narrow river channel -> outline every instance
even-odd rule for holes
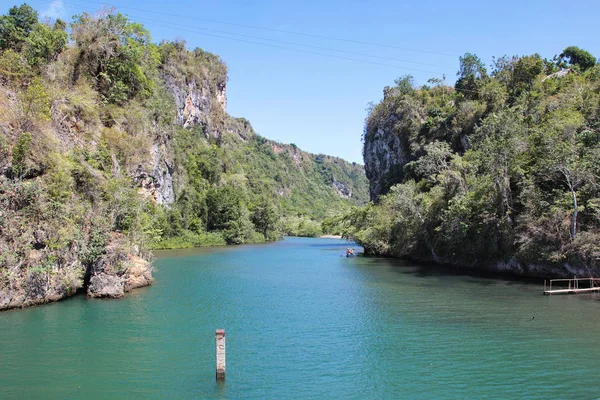
[[[289,238],[274,244],[157,253],[155,286],[136,291],[121,300],[87,300],[82,295],[51,305],[0,313],[0,399],[56,399],[154,398],[159,399],[215,398],[261,399],[314,398],[350,399],[553,398],[600,398],[600,303],[598,295],[542,296],[542,282],[443,272],[440,268],[414,265],[396,260],[342,256],[349,243],[335,239]],[[226,329],[227,349],[227,376],[225,384],[215,382],[215,329]]]

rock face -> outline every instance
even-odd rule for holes
[[[87,295],[91,297],[106,298],[122,298],[126,292],[141,287],[147,286],[153,283],[151,264],[135,254],[135,249],[130,246],[122,234],[115,233],[108,244],[106,253],[97,264],[90,266],[87,270],[78,260],[75,256],[66,260],[67,264],[60,267],[57,265],[46,267],[48,269],[17,269],[14,274],[7,275],[0,291],[0,310],[16,308],[22,308],[57,301],[73,295],[84,286],[85,277],[88,276]],[[23,263],[34,264],[42,257],[41,251],[32,250]]]
[[[56,272],[52,274],[41,271],[29,271],[23,276],[19,275],[20,271],[9,277],[7,282],[0,291],[0,310],[16,308],[22,308],[57,301],[74,294],[77,290],[83,286],[83,277],[84,271],[82,265],[75,264],[61,269],[55,268]]]
[[[409,101],[401,96],[395,96],[386,88],[384,92],[384,100],[372,109],[365,126],[363,156],[365,164],[365,171],[370,184],[370,194],[371,200],[376,201],[380,195],[387,193],[390,187],[402,181],[402,168],[406,163],[415,159],[415,153],[416,149],[411,147],[410,138],[418,135],[426,118],[426,111],[422,105]]]
[[[89,272],[90,276],[87,292],[88,297],[97,298],[119,298],[124,296],[124,293],[136,288],[150,285],[153,281],[152,274],[152,267],[150,263],[137,256],[133,255],[134,250],[127,242],[126,238],[121,234],[115,233],[106,248],[106,252],[98,263],[92,266]]]
[[[334,179],[333,181],[333,185],[335,188],[337,193],[340,197],[348,199],[352,197],[352,191],[347,185],[342,182],[338,181]]]
[[[377,127],[374,134],[365,139],[363,154],[365,165],[365,171],[369,182],[370,200],[377,200],[381,194],[385,194],[393,183],[393,179],[389,179],[390,172],[403,166],[410,161],[410,156],[408,150],[408,145],[405,140],[395,133],[394,128],[395,117],[388,119],[382,126]]]
[[[197,82],[197,80],[192,78],[187,80],[185,84],[178,82],[176,78],[168,74],[163,74],[162,77],[168,90],[173,96],[175,102],[176,112],[175,120],[176,124],[188,128],[198,125],[201,125],[206,135],[211,135],[216,138],[219,134],[218,125],[215,120],[218,115],[225,115],[226,111],[226,88],[225,84],[219,84],[216,93],[212,93],[208,81]]]
[[[87,292],[89,297],[108,298],[119,298],[124,296],[124,280],[115,275],[111,275],[104,273],[99,274],[91,277]]]

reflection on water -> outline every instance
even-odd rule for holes
[[[22,398],[294,398],[588,398],[598,397],[600,304],[596,294],[569,296],[542,296],[542,282],[502,278],[429,266],[417,266],[398,260],[343,256],[349,243],[334,239],[287,238],[279,244],[158,252],[156,284],[115,301],[87,300],[82,295],[56,304],[0,314],[1,363],[0,390],[1,399]],[[227,329],[227,381],[223,384],[215,383],[214,334],[216,328]]]

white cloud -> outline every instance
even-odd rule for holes
[[[41,12],[40,16],[44,19],[47,18],[52,19],[65,18],[65,8],[64,4],[62,0],[53,0],[47,9]]]

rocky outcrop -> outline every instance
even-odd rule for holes
[[[15,268],[0,276],[0,310],[26,307],[54,302],[73,295],[86,286],[86,276],[90,277],[86,290],[89,297],[114,298],[123,297],[126,292],[141,287],[147,286],[153,283],[152,272],[152,266],[149,262],[134,254],[136,250],[128,245],[126,238],[122,234],[115,233],[108,244],[106,252],[98,263],[86,269],[80,262],[75,249],[67,250],[64,254],[64,260],[55,260],[53,264],[49,264],[44,249],[38,250],[33,249],[25,259]]]
[[[65,266],[59,269],[57,265],[48,269],[40,268],[33,268],[26,270],[22,268],[11,271],[8,275],[3,277],[3,281],[0,285],[0,310],[16,308],[22,308],[57,301],[75,294],[79,288],[83,287],[83,281],[84,269],[79,263]]]
[[[151,197],[157,204],[168,205],[172,204],[175,200],[174,178],[175,170],[175,165],[170,148],[169,137],[165,134],[156,136],[151,147],[152,171],[148,172],[143,169],[141,164],[135,174],[135,180],[140,187],[139,193],[146,197]]]
[[[115,275],[111,275],[104,273],[92,276],[87,291],[89,297],[106,298],[119,298],[124,296],[124,290],[123,279]]]
[[[220,133],[215,115],[225,115],[226,109],[226,86],[223,84],[219,85],[215,94],[211,92],[209,83],[207,79],[199,82],[192,77],[183,84],[170,74],[162,74],[162,78],[168,91],[172,94],[175,102],[176,110],[175,120],[176,124],[188,128],[198,125],[201,125],[206,135],[211,135],[216,138]]]
[[[333,181],[333,185],[338,195],[339,196],[343,198],[350,199],[352,196],[352,190],[347,185],[342,182],[338,181],[334,179]]]
[[[150,285],[153,281],[152,274],[152,267],[150,263],[133,254],[135,249],[131,247],[127,241],[126,237],[115,232],[106,247],[106,251],[102,258],[93,266],[89,272],[90,276],[87,291],[88,297],[97,298],[119,298],[124,296],[124,293],[136,288]]]
[[[152,274],[152,265],[148,261],[136,256],[131,256],[129,262],[129,266],[124,284],[124,291],[128,292],[131,290],[151,285],[154,281]]]
[[[380,195],[387,193],[390,187],[402,181],[403,166],[410,161],[414,160],[418,150],[410,140],[418,135],[422,128],[427,115],[423,105],[402,96],[395,95],[393,90],[386,88],[384,92],[384,100],[373,108],[366,122],[364,137],[363,156],[365,164],[365,171],[370,184],[370,194],[371,200],[376,201]]]
[[[410,159],[407,141],[394,132],[394,123],[397,119],[394,116],[376,128],[374,134],[365,139],[363,153],[366,175],[369,181],[370,200],[377,200],[381,194],[385,193],[393,183],[398,183],[392,178],[393,171],[401,169]]]

